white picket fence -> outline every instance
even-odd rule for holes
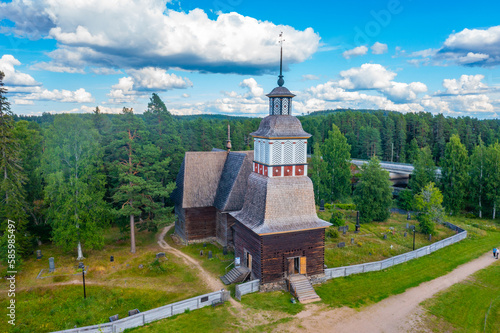
[[[325,275],[327,280],[329,279],[348,276],[354,274],[383,270],[389,267],[403,263],[413,259],[427,255],[435,251],[460,241],[467,237],[467,232],[459,227],[447,222],[444,224],[451,229],[457,231],[457,234],[432,244],[407,253],[403,254],[380,261],[348,266],[325,269]],[[259,291],[260,280],[255,280],[235,286],[236,287],[236,297],[239,301],[243,295]]]
[[[383,270],[389,267],[403,263],[413,259],[427,255],[435,251],[455,243],[464,239],[468,236],[466,231],[450,223],[445,223],[449,228],[458,232],[457,234],[422,248],[380,261],[348,266],[325,269],[325,275],[327,279],[342,277],[360,273]]]
[[[196,310],[210,305],[214,302],[221,302],[229,299],[229,292],[227,291],[221,290],[174,303],[146,311],[112,322],[60,331],[54,332],[52,333],[97,333],[101,332],[106,333],[116,333],[123,332],[125,329],[138,327],[162,319],[170,317],[174,315],[183,313],[187,310]]]

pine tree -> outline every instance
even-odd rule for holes
[[[55,117],[54,122],[45,132],[46,141],[43,156],[43,171],[47,184],[45,188],[45,198],[49,206],[49,215],[52,226],[52,240],[58,245],[67,250],[74,248],[78,248],[78,257],[82,257],[81,245],[88,249],[103,247],[103,231],[109,223],[109,210],[104,200],[105,188],[105,177],[102,172],[102,157],[103,151],[99,141],[99,135],[90,123],[75,115],[62,114]]]
[[[132,109],[124,108],[116,125],[115,133],[116,137],[113,144],[118,155],[116,165],[119,183],[112,199],[119,205],[118,214],[129,218],[131,241],[131,252],[136,253],[135,237],[136,217],[139,217],[140,228],[153,230],[166,223],[170,222],[170,214],[172,209],[164,206],[161,199],[169,196],[174,187],[174,183],[170,183],[165,187],[160,181],[168,175],[169,158],[161,159],[159,148],[148,142],[147,132],[141,119],[135,116]]]
[[[360,175],[360,182],[356,185],[354,193],[354,201],[360,213],[360,218],[362,222],[379,221],[385,221],[390,215],[389,209],[392,203],[392,192],[390,186],[389,173],[381,167],[378,159],[375,155],[369,162],[369,163],[362,166],[362,170]]]
[[[346,197],[350,194],[351,184],[351,169],[350,171],[351,161],[350,150],[351,148],[346,139],[337,126],[333,124],[332,126],[332,130],[328,132],[328,136],[321,148],[321,153],[326,164],[331,177],[329,182],[326,184],[330,194],[330,200],[335,201]]]
[[[450,214],[456,213],[464,207],[467,190],[467,186],[469,181],[468,166],[468,156],[465,146],[460,141],[458,135],[454,134],[446,145],[444,157],[442,161],[442,180],[441,184],[443,189],[444,203],[447,210]]]

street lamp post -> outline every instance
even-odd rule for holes
[[[416,228],[417,227],[413,226],[413,252],[415,249],[415,238]]]
[[[84,299],[86,299],[86,295],[85,282],[85,268],[83,262],[80,262],[78,267],[82,269],[82,273],[83,287]]]

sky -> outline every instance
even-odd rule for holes
[[[209,114],[264,117],[268,114],[267,94],[275,87],[279,71],[280,33],[283,33],[283,62],[285,86],[294,93],[293,114],[300,115],[319,110],[342,108],[442,113],[446,116],[469,116],[483,119],[498,118],[500,111],[500,2],[496,1],[374,0],[339,1],[179,0],[0,0],[0,65],[12,110],[15,114],[38,115],[43,113],[92,112],[97,105],[103,113],[120,113],[123,107],[132,107],[137,114],[145,111],[152,93],[158,93],[171,113],[180,115]]]

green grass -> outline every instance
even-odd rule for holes
[[[7,330],[5,325],[7,324],[5,320],[0,321],[0,331],[19,332],[39,332],[39,333],[72,328],[76,325],[79,327],[109,322],[109,317],[118,313],[120,319],[128,316],[128,311],[137,308],[142,311],[150,309],[181,300],[187,296],[184,292],[174,293],[166,293],[153,289],[145,289],[114,287],[104,287],[92,285],[86,285],[87,298],[83,300],[83,290],[82,285],[69,285],[50,288],[36,288],[28,292],[16,294],[16,326]]]
[[[402,293],[407,289],[418,285],[423,282],[434,279],[449,272],[458,266],[472,260],[489,251],[500,242],[500,233],[497,226],[493,223],[490,227],[485,224],[493,222],[485,220],[464,220],[468,223],[464,223],[459,219],[454,219],[450,222],[458,224],[468,230],[472,237],[433,253],[427,256],[404,263],[382,271],[368,273],[333,279],[315,288],[318,294],[327,305],[338,307],[345,305],[354,308],[377,302],[391,295]],[[489,231],[481,230],[482,226]]]
[[[410,231],[406,229],[406,223],[413,225],[418,222],[414,220],[406,221],[406,215],[396,214],[391,214],[391,217],[385,222],[374,222],[361,225],[361,231],[357,234],[353,233],[355,222],[353,218],[348,218],[349,222],[349,232],[345,235],[339,232],[339,238],[326,238],[325,247],[325,264],[329,267],[338,267],[382,260],[401,254],[412,251],[413,247],[413,235]],[[429,242],[428,236],[417,232],[416,234],[415,247],[417,249],[456,234],[451,230],[443,225],[436,225],[436,233]],[[346,247],[342,248],[337,248],[338,242],[345,242]],[[387,234],[387,240],[383,239],[383,234]],[[354,243],[351,245],[351,238],[354,238]],[[326,211],[321,214],[331,214]],[[405,232],[407,232],[407,237],[403,237]]]
[[[500,265],[496,264],[477,273],[470,279],[464,282],[454,285],[437,296],[423,303],[424,307],[439,320],[443,320],[451,326],[455,332],[483,332],[485,328],[485,316],[486,318],[486,328],[485,332],[500,332],[500,285],[498,280],[500,275]],[[434,325],[442,325],[441,321],[440,323]]]
[[[258,293],[254,293],[246,295],[242,298],[242,304],[251,308],[260,310],[269,311],[278,311],[286,313],[292,315],[294,315],[300,312],[304,309],[304,305],[299,303],[291,304],[291,297],[290,293],[281,291],[275,291],[277,292]]]
[[[170,236],[174,232],[173,227],[166,236],[165,239],[170,245],[189,255],[199,261],[203,268],[217,277],[224,275],[226,272],[225,268],[234,260],[234,252],[229,252],[224,257],[223,252],[223,247],[219,244],[214,244],[209,242],[203,243],[195,243],[187,245],[178,245],[173,242]],[[212,251],[213,259],[208,259],[208,252]],[[227,268],[228,270],[235,267],[233,266]],[[203,255],[200,255],[200,251],[203,251]]]
[[[143,326],[138,328],[126,330],[125,332],[142,333],[185,332],[224,332],[235,331],[234,319],[228,310],[227,305],[214,308],[210,306],[195,311],[195,313],[181,314]]]
[[[155,235],[148,232],[137,232],[137,251],[134,255],[129,252],[129,243],[116,227],[106,232],[106,244],[104,250],[83,251],[86,257],[84,261],[88,268],[86,279],[88,300],[83,301],[82,274],[74,275],[77,263],[74,253],[66,253],[51,244],[42,246],[43,260],[28,259],[16,279],[17,285],[16,301],[18,318],[15,332],[44,332],[96,324],[108,322],[108,317],[118,313],[121,319],[127,315],[127,311],[136,308],[143,311],[202,294],[210,291],[200,280],[195,270],[185,264],[183,260],[169,253],[156,262],[155,254],[163,250],[156,243]],[[35,279],[42,268],[48,269],[48,257],[55,257],[56,272],[43,279]],[[7,301],[7,281],[3,278],[0,282],[0,305]],[[6,331],[1,328],[5,321],[0,321],[0,332]],[[110,254],[114,256],[114,262],[109,261]]]

